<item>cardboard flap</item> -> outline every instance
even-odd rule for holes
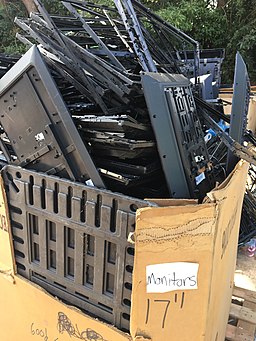
[[[210,293],[208,309],[207,333],[208,337],[206,340],[222,341],[225,337],[226,325],[228,321],[229,312],[234,281],[234,276],[237,252],[237,247],[241,214],[246,180],[249,165],[245,161],[240,161],[235,168],[231,176],[226,183],[226,186],[221,186],[218,191],[213,191],[212,195],[214,199],[218,204],[218,218],[216,226],[216,234],[214,244],[215,244],[213,258],[213,271],[211,279],[211,288],[209,288]]]
[[[137,335],[157,341],[162,340],[190,340],[191,335],[195,334],[195,340],[202,340],[203,329],[205,324],[207,306],[201,299],[202,295],[208,299],[207,292],[210,285],[211,261],[216,219],[216,204],[208,204],[207,205],[181,206],[161,208],[145,209],[140,210],[137,216],[137,220],[135,240],[136,246],[133,281],[131,335],[135,340]],[[193,316],[194,326],[188,325],[188,316]],[[197,288],[193,285],[197,282]],[[178,337],[183,334],[183,338]]]
[[[192,199],[154,199],[150,198],[152,199],[144,199],[149,201],[157,204],[157,205],[161,207],[174,206],[179,206],[194,205],[198,204],[198,200]]]
[[[211,202],[199,205],[191,205],[142,209],[137,213],[137,220],[135,238],[135,258],[133,278],[131,333],[132,337],[136,340],[136,336],[150,338],[154,341],[167,340],[198,341],[220,341],[224,339],[232,291],[237,244],[242,204],[248,166],[246,162],[239,162],[234,171],[219,188],[212,191],[209,195]]]
[[[132,341],[130,336],[103,322],[84,314],[77,309],[66,305],[56,299],[34,284],[18,276],[15,275],[16,285],[13,285],[0,276],[0,285],[1,289],[0,296],[0,303],[2,308],[0,340],[11,341],[17,339],[27,341],[31,340],[66,341],[76,340],[107,341]]]

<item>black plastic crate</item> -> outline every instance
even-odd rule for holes
[[[38,284],[54,295],[71,304],[124,330],[129,330],[129,325],[132,283],[132,275],[134,259],[134,246],[127,241],[129,234],[135,230],[135,213],[138,208],[155,205],[151,203],[77,183],[13,166],[5,166],[2,171],[6,189],[10,214],[16,262],[19,274]]]

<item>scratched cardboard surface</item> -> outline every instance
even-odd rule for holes
[[[240,220],[240,216],[248,167],[248,163],[240,162],[232,174],[221,187],[209,194],[212,203],[200,205],[195,205],[184,202],[185,206],[175,204],[171,207],[165,207],[146,209],[141,209],[137,215],[135,264],[134,271],[132,301],[131,336],[145,336],[154,341],[166,340],[199,341],[223,341],[230,307],[236,258],[237,243]],[[146,269],[153,269],[149,265],[169,263],[169,271],[161,272],[154,270],[150,273],[146,273]],[[172,266],[176,262],[186,263],[186,273]],[[191,263],[199,265],[198,274],[191,272]],[[148,292],[154,282],[154,286],[159,288],[158,292]],[[169,291],[164,293],[160,291],[164,289]],[[195,279],[197,283],[197,289],[195,289]]]
[[[20,278],[15,276],[15,285],[0,275],[0,286],[1,290],[0,297],[1,315],[0,340],[7,341],[13,341],[17,340],[28,341],[70,341],[74,340],[93,341],[124,341],[131,340],[128,336],[98,321],[80,313],[79,311],[66,306],[30,283]]]

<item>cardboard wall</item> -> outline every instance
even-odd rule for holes
[[[210,203],[199,205],[190,205],[142,209],[138,211],[135,239],[136,251],[133,283],[131,333],[135,341],[140,335],[153,341],[167,340],[198,341],[224,341],[225,333],[232,293],[241,210],[248,167],[246,163],[240,162],[234,171],[220,187],[209,194]],[[198,265],[198,274],[193,269],[194,264]],[[152,281],[154,285],[152,290]]]
[[[225,339],[225,335],[234,283],[234,274],[236,265],[237,251],[237,244],[240,225],[241,210],[243,202],[244,192],[248,169],[248,164],[244,163],[240,168],[238,165],[233,173],[222,185],[218,190],[212,191],[209,195],[213,201],[217,203],[218,214],[214,242],[214,250],[212,264],[211,286],[209,290],[210,295],[209,300],[207,316],[208,316],[206,328],[207,331],[205,340],[214,341],[221,341]]]
[[[1,290],[0,297],[1,316],[0,329],[0,340],[5,341],[13,341],[17,340],[26,341],[70,341],[74,340],[93,341],[126,341],[131,340],[130,336],[115,329],[110,326],[89,317],[82,313],[77,309],[69,307],[55,299],[46,293],[40,288],[15,275],[15,283],[11,283],[10,281],[0,274],[0,286]]]
[[[256,115],[254,115],[256,107],[256,100],[255,91],[254,89],[254,94],[251,96],[250,101],[248,116],[248,129],[253,129],[254,131],[256,126],[255,124],[256,119]],[[224,91],[220,92],[219,97],[228,103],[224,106],[224,112],[226,115],[230,115],[231,114],[232,106],[233,93],[233,89],[229,89],[229,91]]]

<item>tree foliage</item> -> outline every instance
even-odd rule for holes
[[[239,51],[242,55],[246,62],[249,70],[250,77],[253,82],[256,82],[256,58],[255,60],[256,52],[256,0],[233,0],[225,3],[222,9],[227,23],[225,34],[226,59],[225,66],[226,77],[230,78],[232,71],[232,63],[234,62],[236,51]]]
[[[235,57],[237,50],[241,53],[247,64],[250,76],[252,82],[256,82],[256,12],[256,0],[220,0],[216,1],[196,0],[183,0],[179,1],[166,1],[164,5],[157,9],[157,13],[166,20],[182,30],[200,43],[201,48],[214,48],[223,47],[226,51],[226,56],[223,69],[223,82],[232,83],[233,79]],[[144,0],[153,2],[155,0]]]
[[[152,0],[141,0],[144,4],[151,8],[166,20],[200,42],[200,48],[211,48],[224,47],[226,50],[226,58],[224,72],[224,81],[232,83],[235,54],[239,50],[247,63],[251,79],[256,83],[256,60],[255,56],[256,48],[256,0]],[[0,52],[22,52],[22,47],[14,38],[18,29],[13,22],[15,15],[25,15],[25,8],[22,3],[34,2],[31,0],[0,0],[0,30],[2,34],[0,42]],[[59,0],[42,0],[46,7],[51,13],[58,14],[64,13],[63,8]],[[94,0],[94,2],[106,5],[111,7],[115,4],[113,0]]]
[[[0,30],[1,34],[0,43],[0,52],[11,53],[17,54],[24,52],[24,46],[15,38],[16,32],[17,34],[18,29],[14,22],[14,18],[18,15],[26,15],[25,9],[23,5],[20,1],[5,2],[1,1],[0,4]]]
[[[192,1],[183,0],[175,4],[171,4],[167,7],[161,9],[157,11],[160,16],[173,25],[181,29],[186,33],[199,42],[203,48],[212,48],[223,47],[223,31],[225,32],[226,21],[223,15],[220,14],[221,10],[208,5],[206,1],[202,0],[190,0]]]

